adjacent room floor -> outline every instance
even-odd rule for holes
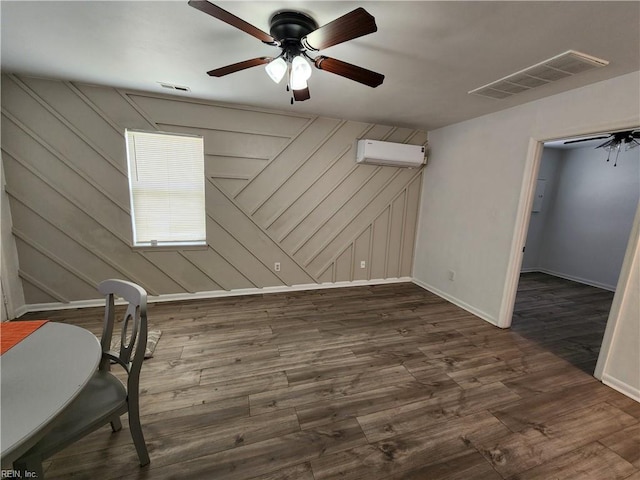
[[[511,329],[519,334],[561,357],[590,374],[594,372],[614,294],[613,292],[563,279],[558,277],[537,273],[525,273],[520,276]]]
[[[163,330],[154,358],[145,361],[142,372],[142,421],[152,463],[141,470],[127,427],[113,435],[108,425],[45,463],[47,479],[200,479],[321,480],[325,479],[400,480],[472,480],[576,478],[640,480],[640,404],[605,386],[584,371],[595,333],[576,327],[579,315],[570,314],[571,289],[561,296],[561,305],[540,310],[545,327],[535,334],[532,303],[519,298],[514,330],[501,330],[411,283],[149,305],[149,325]],[[24,318],[48,318],[84,326],[98,333],[101,327],[101,309],[33,313]],[[556,289],[539,278],[528,287],[539,297],[557,297]],[[557,318],[572,318],[567,340],[558,340]]]

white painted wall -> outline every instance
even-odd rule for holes
[[[562,151],[554,184],[544,218],[545,222],[539,245],[538,270],[610,290],[615,290],[640,196],[640,147],[621,154],[617,166],[613,167],[613,162],[606,162],[607,153],[601,149],[581,148]],[[541,169],[546,166],[544,160]]]
[[[538,164],[536,142],[640,125],[640,71],[629,74],[433,131],[429,133],[430,161],[425,170],[413,273],[416,283],[493,323],[505,327],[510,325],[518,273],[522,262],[522,243],[516,241],[528,219],[532,195],[522,193],[538,175],[535,168]],[[625,298],[617,324],[635,325],[640,319],[633,315],[633,308],[626,308],[626,292],[617,291],[616,296],[621,295]],[[449,280],[448,270],[456,271],[454,281]]]
[[[562,156],[562,150],[546,148],[543,150],[539,172],[537,178],[546,181],[546,188],[541,210],[537,212],[532,212],[531,214],[526,243],[526,249],[524,253],[522,264],[522,271],[539,271],[539,265],[540,247],[544,238],[545,226],[547,217],[552,208],[554,201],[554,193],[557,191],[556,186],[558,162]]]
[[[507,266],[509,248],[522,180],[524,162],[529,142],[531,118],[508,111],[449,126],[429,133],[430,157],[425,172],[421,201],[421,211],[416,244],[413,274],[416,283],[491,322],[497,323]],[[454,281],[449,280],[449,270],[455,273]]]
[[[640,204],[637,211],[617,288],[617,292],[612,305],[610,314],[594,375],[605,383],[622,392],[640,402],[640,225]]]
[[[417,283],[472,311],[488,321],[498,324],[504,306],[503,300],[509,262],[515,259],[520,269],[522,245],[512,246],[523,183],[525,177],[531,139],[540,141],[637,125],[640,121],[639,71],[523,105],[429,132],[430,159],[425,171],[413,274]],[[455,271],[455,281],[449,281],[449,270]]]

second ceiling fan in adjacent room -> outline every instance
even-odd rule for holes
[[[618,157],[621,150],[629,150],[640,146],[640,130],[629,130],[623,131],[609,133],[605,135],[565,141],[564,144],[572,144],[597,140],[606,139],[606,141],[594,148],[602,148],[609,153],[606,162],[610,162],[611,153],[615,152],[616,157],[615,158],[614,166],[617,166]]]

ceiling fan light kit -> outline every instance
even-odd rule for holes
[[[205,0],[189,0],[189,5],[253,36],[264,43],[281,49],[281,53],[276,57],[259,57],[212,70],[206,73],[211,76],[220,77],[263,64],[268,75],[275,83],[280,83],[288,72],[287,90],[292,92],[291,102],[308,100],[310,96],[307,81],[312,73],[311,63],[317,68],[375,88],[383,83],[384,75],[346,62],[321,55],[313,57],[307,52],[315,52],[377,31],[374,17],[362,8],[358,8],[321,27],[309,16],[301,12],[291,11],[279,11],[270,18],[270,35],[263,31],[219,7]]]

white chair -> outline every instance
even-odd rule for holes
[[[99,368],[79,395],[60,416],[53,421],[53,428],[29,450],[14,463],[14,469],[22,471],[29,471],[37,474],[37,478],[43,479],[42,461],[107,423],[111,424],[112,430],[116,432],[122,428],[120,416],[128,411],[130,430],[141,466],[148,465],[150,461],[140,422],[139,403],[139,377],[147,341],[146,291],[138,285],[127,281],[111,279],[100,282],[98,289],[106,298],[105,316],[101,341],[102,357]],[[114,299],[121,296],[128,304],[122,325],[121,341],[119,351],[110,351],[115,319]],[[118,363],[128,372],[127,387],[109,371],[112,363]]]

